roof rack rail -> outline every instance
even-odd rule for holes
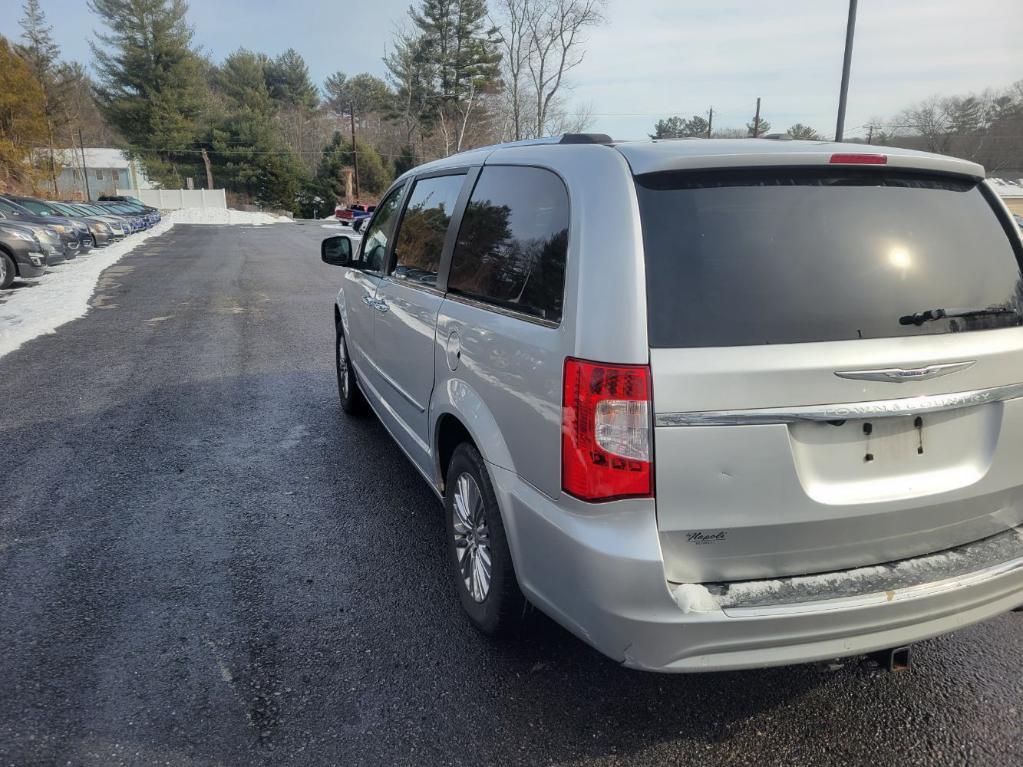
[[[609,135],[601,133],[567,133],[560,136],[559,144],[610,144],[614,141]]]

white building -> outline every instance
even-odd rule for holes
[[[146,175],[138,160],[129,160],[125,153],[116,148],[84,148],[84,165],[82,149],[63,149],[55,151],[55,159],[62,168],[57,178],[58,190],[57,197],[64,199],[96,199],[102,195],[116,195],[118,189],[134,191],[155,188]]]

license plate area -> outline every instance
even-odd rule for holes
[[[788,426],[793,458],[801,482],[809,494],[832,503],[848,503],[926,495],[964,486],[978,480],[987,471],[996,450],[1003,409],[1002,403],[991,403],[964,409],[912,416],[887,417],[826,422],[801,422]]]

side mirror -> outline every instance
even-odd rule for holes
[[[352,241],[348,236],[342,235],[325,238],[321,245],[321,257],[323,262],[328,264],[340,266],[350,266],[352,262],[353,252]]]

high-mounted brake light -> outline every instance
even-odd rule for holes
[[[650,370],[647,366],[627,365],[609,365],[568,358],[565,363],[563,397],[562,481],[564,491],[587,501],[602,501],[627,497],[650,497],[653,491]]]
[[[864,164],[879,165],[887,163],[887,155],[881,154],[853,153],[837,153],[831,155],[829,162],[832,164]]]

